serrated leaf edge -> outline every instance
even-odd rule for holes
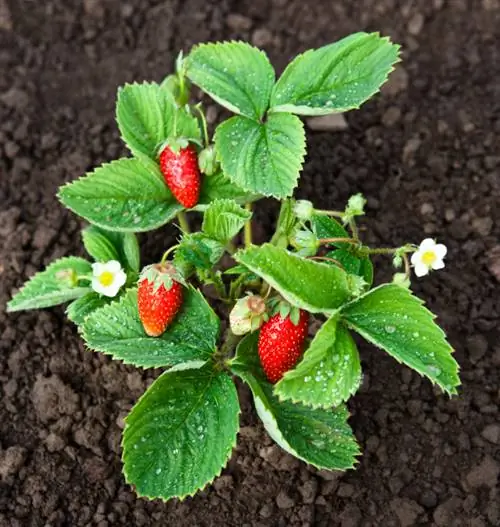
[[[274,84],[276,81],[276,77],[274,69],[265,51],[242,40],[234,40],[201,43],[194,45],[185,60],[186,66],[186,76],[195,84],[189,76],[190,58],[191,54],[202,48],[214,48],[221,45],[230,46],[242,46],[253,51],[256,51],[265,58],[273,70],[274,76]],[[203,91],[222,106],[227,108],[235,114],[247,117],[252,120],[259,122],[259,121],[269,108],[273,87],[270,92],[266,107],[261,115],[257,115],[256,109],[253,102],[250,97],[246,94],[246,90],[242,89],[238,84],[238,88],[247,95],[248,99],[251,103],[255,113],[251,115],[244,113],[238,108],[228,101],[219,97],[208,91],[203,89]]]
[[[303,108],[313,110],[313,108],[307,106],[283,105],[272,106],[268,109],[268,113],[290,113],[302,115],[309,117],[314,116],[321,116],[336,113],[344,113],[348,111],[360,109],[362,105],[366,103],[381,91],[382,86],[386,83],[390,74],[394,71],[397,64],[402,61],[401,56],[401,45],[393,42],[389,36],[382,37],[379,32],[371,32],[366,35],[377,35],[380,39],[380,40],[390,44],[397,52],[396,58],[391,67],[387,72],[379,87],[370,93],[363,102],[356,106],[353,106],[327,111],[320,113],[306,114],[298,112],[293,108]],[[303,53],[294,58],[294,60],[305,55],[309,51],[316,51],[322,48],[314,48]],[[271,93],[271,101],[273,95]]]
[[[303,123],[301,122],[302,136],[304,140],[300,152],[295,151],[300,158],[300,165],[298,169],[293,188],[290,194],[283,195],[272,193],[265,193],[261,192],[257,195],[264,197],[272,197],[280,200],[291,197],[295,189],[297,188],[301,173],[303,169],[305,158],[307,151],[306,135]],[[221,158],[220,163],[224,174],[232,183],[247,193],[255,194],[255,190],[249,188],[241,184],[241,182],[235,182],[229,174]],[[216,143],[217,133],[219,126],[227,122],[230,119],[224,121],[217,126],[214,136],[214,143]],[[296,115],[289,112],[280,112],[283,113],[288,113],[292,115]],[[262,125],[264,123],[258,123]]]
[[[127,425],[126,421],[130,412],[125,418],[125,426],[122,432],[120,444],[122,451],[120,458],[122,463],[122,472],[125,478],[125,482],[133,488],[136,495],[141,498],[144,498],[150,501],[160,499],[165,502],[175,498],[181,502],[190,497],[192,497],[199,492],[204,490],[208,486],[212,484],[222,473],[233,454],[233,452],[237,444],[237,440],[240,427],[241,406],[238,399],[237,428],[237,432],[234,437],[228,450],[228,454],[219,471],[213,478],[207,481],[193,491],[193,492],[178,496],[153,496],[140,493],[134,483],[129,480],[127,472],[125,469],[125,463],[123,457],[125,452],[124,443],[124,435]],[[135,403],[134,407],[140,402],[147,392],[147,389]],[[172,373],[169,369],[166,373]],[[188,370],[193,368],[184,368]]]
[[[400,364],[402,364],[430,380],[433,385],[439,386],[440,389],[451,397],[458,394],[457,388],[461,386],[461,381],[459,375],[460,369],[460,364],[455,360],[455,366],[454,371],[458,380],[458,384],[451,386],[449,390],[441,383],[432,379],[427,373],[421,371],[415,367],[407,365],[401,360],[395,356],[387,352],[379,342],[366,334],[364,330],[360,329],[354,324],[342,317],[343,322],[352,330],[356,332],[372,344],[386,353]],[[425,301],[407,290],[403,289],[409,297],[417,301],[420,306],[430,318],[433,323],[437,316],[425,306]],[[340,313],[350,305],[354,304],[362,299],[374,291],[385,287],[392,284],[385,283],[378,286],[372,289],[363,295],[355,299],[339,308]],[[449,348],[450,355],[454,354],[455,350],[448,341],[446,333],[439,325],[435,323],[436,328],[438,329],[445,342]]]

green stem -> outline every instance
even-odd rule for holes
[[[220,350],[220,354],[223,359],[228,359],[232,356],[238,344],[243,337],[233,334],[229,327],[225,335],[225,340]]]
[[[166,261],[169,254],[173,251],[179,247],[179,244],[176,244],[165,251],[160,262],[160,264],[164,264]]]
[[[344,266],[337,260],[333,258],[320,256],[311,256],[313,257],[309,257],[309,259],[314,260],[323,261],[327,261],[333,263],[343,270],[345,270]]]
[[[248,247],[252,245],[252,228],[251,219],[250,219],[245,222],[244,229],[244,241],[245,247]],[[245,209],[250,212],[252,212],[252,206],[250,202],[245,205]]]
[[[204,140],[204,144],[206,148],[209,144],[209,139],[207,122],[204,113],[201,108],[201,103],[194,106],[194,108],[200,117],[202,124]]]
[[[403,253],[402,257],[403,257],[404,264],[405,270],[406,279],[409,279],[410,277],[410,262],[407,253]]]
[[[230,242],[227,243],[226,248],[227,252],[232,255],[237,251],[237,248],[234,243],[230,241]]]
[[[222,301],[226,303],[230,303],[230,298],[228,297],[226,287],[219,273],[210,270],[209,275],[211,280],[220,299]]]
[[[275,246],[280,246],[282,239],[286,237],[286,233],[283,232],[282,223],[282,219],[287,212],[287,207],[289,207],[289,200],[285,200],[281,202],[281,203],[276,229],[270,241],[271,244]],[[286,245],[288,245],[288,239],[285,240]]]
[[[314,209],[314,214],[324,216],[330,216],[334,217],[341,218],[344,216],[344,212],[340,211],[322,210]]]
[[[360,244],[359,243],[359,239],[355,238],[354,238],[332,237],[334,238],[322,238],[317,241],[321,244],[343,243],[346,243],[356,245]]]
[[[363,250],[364,254],[393,254],[400,250],[401,248],[402,247],[394,248],[376,248],[372,249],[367,247],[363,248]]]
[[[354,239],[359,240],[359,232],[356,224],[354,219],[350,219],[348,223]]]
[[[180,211],[177,215],[177,217],[180,227],[183,232],[183,233],[188,234],[191,232],[187,215],[185,211]]]

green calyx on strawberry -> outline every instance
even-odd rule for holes
[[[258,352],[261,364],[268,380],[273,384],[279,381],[285,373],[294,367],[302,356],[305,342],[308,332],[309,315],[306,311],[282,302],[275,305],[275,313],[261,326],[258,343]]]
[[[237,301],[230,314],[230,325],[232,332],[236,335],[243,335],[257,330],[269,318],[267,313],[265,300],[261,296],[249,294]]]
[[[149,336],[156,337],[161,336],[176,316],[182,306],[183,300],[183,279],[176,269],[172,264],[167,262],[148,266],[143,270],[139,279],[138,288],[138,305],[139,317],[143,325],[145,331]]]

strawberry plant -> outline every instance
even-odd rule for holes
[[[60,189],[59,201],[89,223],[81,235],[90,259],[72,256],[55,261],[27,282],[7,305],[10,312],[68,303],[67,314],[90,349],[137,367],[165,369],[127,416],[122,445],[125,477],[140,496],[165,499],[191,495],[214,480],[226,464],[236,443],[240,413],[235,381],[246,383],[252,392],[257,412],[271,437],[287,452],[320,469],[341,470],[353,468],[361,451],[348,424],[347,400],[361,387],[362,371],[354,334],[359,335],[452,395],[459,385],[458,366],[442,330],[434,323],[434,316],[411,291],[412,266],[417,278],[442,267],[447,247],[427,238],[418,246],[409,243],[397,248],[372,247],[363,242],[358,226],[366,201],[356,193],[341,210],[317,210],[311,202],[293,198],[306,152],[306,140],[301,117],[353,110],[377,93],[398,60],[399,47],[377,34],[356,33],[335,43],[297,56],[278,79],[265,53],[240,41],[196,45],[186,57],[179,55],[174,73],[160,83],[130,83],[118,90],[116,122],[132,156],[109,162]],[[173,221],[179,226],[178,240],[164,249],[163,258],[142,268],[136,233],[158,229]],[[268,242],[257,246],[252,239],[253,211],[262,197],[273,197],[281,203],[274,234]],[[193,84],[235,115],[220,123],[211,138],[201,104],[192,102],[191,91]],[[392,282],[374,286],[373,255],[389,255],[397,269]],[[212,301],[212,307],[204,296],[210,288]],[[192,232],[193,218],[201,229]]]

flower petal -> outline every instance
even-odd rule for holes
[[[437,258],[440,260],[441,260],[446,256],[447,252],[447,247],[443,244],[436,244],[434,250],[435,253]]]
[[[127,276],[125,272],[124,271],[120,269],[116,274],[114,278],[113,285],[115,285],[119,288],[120,288],[125,284],[127,280]]]
[[[91,285],[92,289],[96,292],[100,294],[106,294],[105,291],[107,288],[101,284],[99,278],[95,276],[92,280]]]
[[[417,277],[421,277],[427,275],[429,272],[429,267],[422,263],[420,262],[414,266],[414,270],[415,274]]]
[[[111,260],[105,263],[105,270],[113,273],[114,274],[120,272],[122,269],[120,262],[119,262],[115,260]]]
[[[420,250],[415,251],[417,252],[412,253],[410,260],[412,265],[416,265],[421,262],[421,260],[422,254]]]
[[[419,250],[423,252],[429,251],[433,251],[436,245],[435,240],[431,238],[426,238],[421,242],[419,246]]]
[[[97,262],[92,264],[93,276],[98,277],[105,269],[105,264]]]
[[[442,259],[436,259],[433,263],[432,265],[432,269],[435,270],[443,269],[445,266],[445,265]]]

